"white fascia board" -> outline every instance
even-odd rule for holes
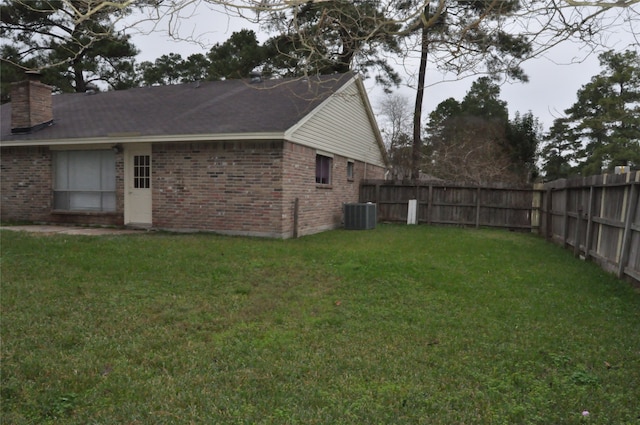
[[[146,136],[141,136],[133,134],[126,134],[95,138],[63,139],[49,140],[45,139],[37,140],[29,140],[21,141],[15,140],[8,142],[1,142],[0,147],[41,146],[74,145],[112,144],[147,143],[190,142],[231,141],[260,140],[282,140],[285,136],[283,132],[260,132],[258,133],[230,133],[208,134],[186,135]]]
[[[357,82],[358,87],[361,98],[365,106],[366,112],[370,122],[376,138],[377,143],[383,157],[383,161],[387,167],[391,164],[385,147],[383,138],[378,125],[371,105],[362,80],[358,79]]]

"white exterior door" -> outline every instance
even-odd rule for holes
[[[151,144],[133,144],[131,145],[125,145],[124,157],[125,193],[125,213],[124,220],[126,225],[131,225],[145,227],[150,227],[152,223],[151,149]]]

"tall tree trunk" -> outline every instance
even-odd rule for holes
[[[83,69],[82,64],[80,60],[75,60],[73,64],[74,77],[75,87],[75,91],[81,93],[85,92],[87,89],[86,84],[83,73]]]
[[[428,48],[428,27],[423,22],[421,40],[421,56],[419,68],[417,87],[416,98],[414,110],[413,129],[412,164],[412,179],[416,182],[420,177],[420,167],[422,156],[422,143],[421,132],[422,108],[424,93],[424,88],[426,76],[426,71]],[[428,6],[424,10],[425,16],[425,22],[428,15]]]
[[[72,59],[71,66],[73,70],[73,74],[75,87],[75,92],[79,93],[83,93],[87,90],[83,72],[84,70],[83,60],[86,51],[86,47],[82,45],[83,30],[86,30],[87,23],[80,23],[75,26],[71,34],[73,40],[78,40],[76,46],[73,46],[72,51],[74,55]]]

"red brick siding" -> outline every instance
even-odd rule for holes
[[[172,229],[207,230],[225,233],[261,236],[282,237],[281,221],[283,196],[282,187],[282,142],[242,142],[189,143],[158,144],[153,146],[152,158],[153,214],[153,227]]]
[[[284,175],[285,207],[283,215],[285,237],[293,236],[294,229],[294,212],[295,198],[299,199],[298,220],[298,236],[306,235],[340,227],[343,221],[343,204],[358,202],[360,182],[365,178],[372,179],[382,179],[384,175],[384,168],[354,160],[354,180],[347,179],[347,163],[349,159],[338,155],[333,155],[331,181],[331,185],[319,185],[315,183],[316,150],[314,149],[286,142],[284,150]]]
[[[2,149],[0,162],[1,184],[1,197],[0,218],[4,221],[22,221],[48,223],[95,225],[123,225],[124,202],[123,197],[123,163],[121,154],[116,154],[116,181],[117,211],[112,213],[91,213],[53,212],[52,152],[46,147],[15,147]]]
[[[45,221],[49,218],[52,200],[51,165],[51,155],[48,148],[29,147],[25,148],[3,148],[1,154],[1,205],[0,212],[3,221]]]
[[[52,111],[52,102],[51,87],[36,81],[28,80],[13,83],[11,89],[12,111],[11,128],[27,129],[53,120]]]
[[[358,202],[359,185],[363,178],[382,179],[385,171],[380,167],[354,161],[354,181],[347,180],[347,158],[334,154],[332,166],[332,184],[325,186],[315,184],[315,164],[316,150],[288,142],[227,142],[154,144],[152,151],[153,227],[178,230],[209,230],[223,233],[290,238],[294,232],[294,201],[299,198],[298,235],[306,235],[341,226],[343,220],[342,203]],[[111,225],[122,225],[124,218],[124,184],[123,153],[116,154],[117,212],[105,214],[91,213],[84,214],[52,212],[52,155],[49,148],[2,148],[2,193],[1,220],[20,220],[36,222]]]

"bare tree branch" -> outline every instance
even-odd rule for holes
[[[295,24],[295,16],[300,7],[306,4],[317,4],[330,7],[341,2],[333,0],[120,0],[61,0],[72,22],[79,24],[106,10],[115,11],[112,18],[113,26],[111,30],[124,32],[143,31],[147,32],[162,31],[178,40],[207,44],[195,28],[185,32],[186,22],[205,8],[230,18],[242,18],[256,24],[265,24],[277,13]],[[625,31],[637,40],[640,26],[639,11],[636,6],[640,0],[592,1],[570,0],[553,0],[549,3],[527,0],[520,2],[520,10],[502,24],[493,21],[494,29],[515,32],[531,39],[534,45],[529,57],[538,57],[565,40],[572,39],[591,45],[605,45],[616,32]],[[361,42],[366,43],[377,32],[386,31],[394,25],[402,27],[401,31],[390,32],[389,36],[402,36],[420,26],[435,26],[442,13],[450,9],[450,2],[443,0],[431,1],[425,0],[415,1],[410,8],[398,8],[399,2],[391,0],[379,0],[375,2],[387,19],[379,21],[375,27],[358,36]],[[445,71],[451,71],[460,78],[479,72],[477,62],[465,59],[465,46],[462,41],[484,21],[491,21],[491,14],[504,7],[505,1],[494,0],[486,11],[475,19],[467,21],[457,32],[459,42],[451,44],[446,48],[433,49],[430,56],[431,64]],[[306,34],[307,38],[301,37],[300,48],[306,52],[308,62],[322,60],[322,52],[316,51],[310,41],[314,34]],[[417,52],[408,39],[404,44],[404,60],[410,60]],[[137,9],[136,18],[128,17],[124,12],[133,8]],[[423,12],[428,5],[434,12],[427,17]],[[322,25],[337,25],[332,19],[327,19]],[[22,4],[26,7],[33,3],[29,0],[21,0]]]

